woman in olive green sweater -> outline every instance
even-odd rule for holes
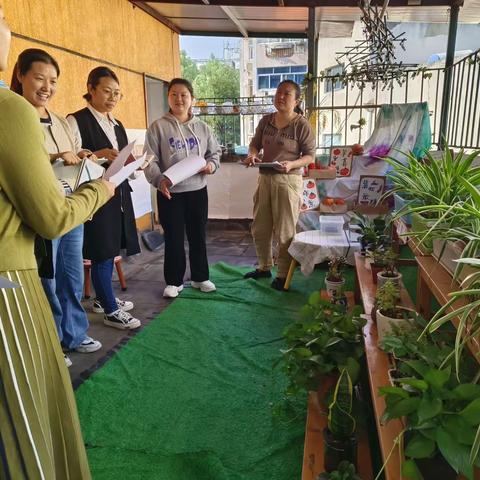
[[[44,138],[35,109],[23,98],[4,88],[0,88],[0,276],[19,284],[21,288],[0,288],[0,478],[60,480],[89,479],[90,475],[70,379],[61,349],[51,311],[37,273],[33,247],[35,234],[51,239],[58,237],[86,220],[114,194],[113,185],[102,180],[89,183],[67,198],[61,193],[44,146]],[[10,37],[10,33],[0,5],[0,70],[5,69]]]

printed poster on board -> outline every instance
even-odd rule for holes
[[[329,165],[336,168],[336,177],[347,177],[351,175],[352,164],[353,156],[352,147],[332,147],[330,153],[330,158]]]

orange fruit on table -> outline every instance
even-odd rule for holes
[[[334,199],[330,197],[325,197],[322,202],[325,205],[330,206],[334,205]]]

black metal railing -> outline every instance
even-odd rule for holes
[[[394,83],[392,88],[387,88],[381,83],[360,87],[354,82],[348,79],[339,81],[339,76],[324,77],[314,79],[317,103],[311,110],[312,114],[317,116],[316,122],[318,143],[319,148],[328,148],[334,145],[351,145],[355,143],[362,143],[369,138],[375,127],[376,118],[382,104],[428,102],[432,133],[432,142],[436,143],[441,111],[441,95],[443,87],[443,69],[438,68],[430,69],[407,70],[401,84]]]
[[[307,113],[316,116],[317,147],[326,151],[332,146],[345,146],[365,142],[373,132],[380,107],[384,104],[421,102],[428,102],[432,137],[432,144],[440,145],[440,126],[445,69],[441,68],[421,68],[414,70],[406,70],[401,83],[394,81],[392,88],[386,88],[382,82],[360,88],[355,82],[343,79],[338,75],[313,78],[316,103]],[[480,149],[480,49],[452,65],[452,87],[449,99],[449,110],[446,134],[447,145],[455,148]],[[211,125],[220,143],[224,145],[247,143],[245,131],[252,133],[262,115],[275,110],[272,97],[209,98],[199,99],[194,111]],[[246,119],[254,117],[254,124],[246,128]]]
[[[394,83],[392,89],[384,88],[382,82],[360,88],[351,80],[343,80],[338,76],[317,77],[314,81],[316,96],[316,104],[310,112],[316,116],[318,147],[326,149],[333,145],[351,145],[355,143],[363,143],[373,131],[379,109],[382,104],[422,102],[428,102],[433,144],[440,144],[440,121],[442,109],[442,96],[445,72],[445,68],[421,68],[416,70],[406,70],[402,84]],[[446,143],[455,148],[480,149],[480,49],[452,65],[452,89],[449,98],[449,111]]]
[[[479,106],[480,96],[480,50],[477,51],[455,63],[452,67],[452,88],[449,102],[449,116],[447,130],[447,142],[449,146],[457,148],[476,149],[480,148],[480,110]]]

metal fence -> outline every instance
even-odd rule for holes
[[[438,145],[440,140],[440,120],[442,108],[442,96],[445,73],[445,68],[423,68],[415,70],[406,70],[402,84],[394,83],[391,89],[385,88],[380,82],[360,88],[354,82],[341,80],[339,76],[319,77],[314,80],[316,104],[311,110],[311,114],[316,115],[316,122],[318,146],[325,149],[335,145],[351,145],[355,143],[363,143],[371,134],[374,128],[378,112],[382,104],[422,102],[428,102],[432,134],[432,143]],[[449,99],[450,104],[447,134],[447,142],[451,147],[470,149],[480,148],[480,49],[452,65],[452,90]]]
[[[307,112],[315,117],[317,146],[326,152],[332,146],[346,146],[365,142],[372,134],[381,104],[428,102],[432,135],[432,143],[438,145],[440,141],[440,121],[442,109],[442,96],[445,74],[445,68],[439,68],[422,68],[415,70],[406,70],[401,85],[394,81],[393,88],[386,88],[381,82],[361,88],[354,82],[342,80],[339,75],[320,77],[313,80],[314,84],[316,105]],[[448,145],[455,148],[480,149],[480,49],[470,55],[461,59],[452,66],[452,89],[449,98],[449,113],[446,137]],[[224,145],[238,145],[249,141],[244,139],[252,135],[255,127],[262,115],[275,110],[272,97],[242,97],[229,99],[223,98],[205,98],[198,101],[194,111],[212,127],[220,143]],[[247,126],[248,118],[255,120]]]
[[[480,148],[480,110],[479,106],[480,94],[480,50],[477,51],[459,61],[452,66],[452,88],[449,103],[449,119],[447,131],[447,139],[448,143],[451,147],[473,149]]]

